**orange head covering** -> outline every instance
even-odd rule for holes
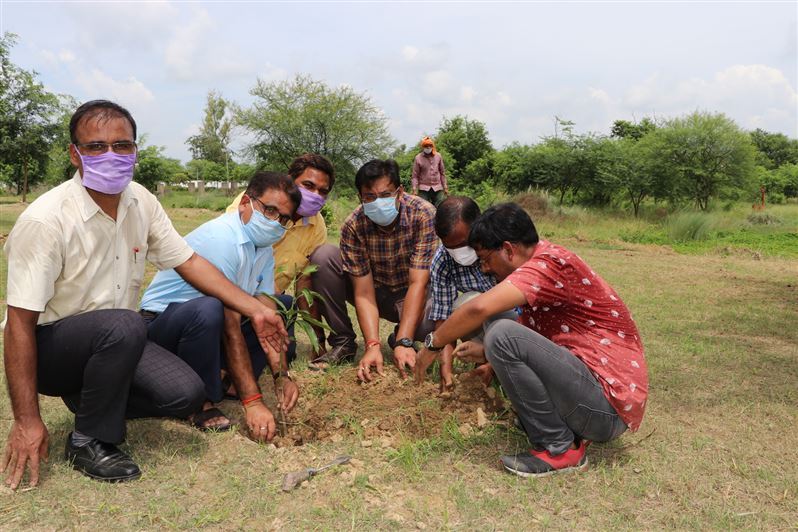
[[[432,149],[432,153],[435,154],[436,152],[435,144],[431,138],[427,136],[426,136],[421,140],[421,145],[422,149],[427,147],[431,147]]]

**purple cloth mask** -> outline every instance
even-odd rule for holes
[[[120,194],[132,180],[136,162],[137,154],[122,155],[109,151],[98,156],[81,155],[76,146],[76,152],[81,160],[83,169],[82,182],[85,187],[105,194]]]
[[[302,197],[301,202],[296,212],[303,217],[311,217],[316,215],[322,208],[326,201],[324,197],[318,194],[308,190],[301,186],[299,187]]]

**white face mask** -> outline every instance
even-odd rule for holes
[[[424,153],[429,155],[430,154],[432,153],[432,148],[428,147],[423,149]]]
[[[474,249],[468,246],[464,246],[457,248],[445,248],[455,262],[464,266],[469,266],[474,264],[479,259]]]

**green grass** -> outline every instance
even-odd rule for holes
[[[126,446],[145,471],[141,481],[115,486],[94,482],[69,469],[60,455],[73,418],[57,398],[41,397],[41,411],[50,432],[50,462],[44,466],[42,486],[29,492],[0,493],[0,529],[91,529],[113,527],[121,529],[486,529],[490,530],[567,529],[793,529],[798,527],[798,452],[791,443],[798,438],[798,271],[795,260],[798,205],[782,205],[764,211],[782,223],[749,223],[750,207],[743,206],[720,212],[705,239],[674,242],[666,231],[669,217],[640,219],[580,209],[556,210],[537,221],[541,235],[574,250],[617,289],[639,324],[650,372],[650,397],[642,429],[610,443],[589,447],[590,470],[582,474],[527,481],[507,474],[496,465],[499,455],[523,451],[526,444],[518,432],[500,425],[465,435],[450,421],[438,436],[399,439],[391,449],[361,447],[362,428],[356,411],[336,412],[353,433],[339,443],[317,442],[297,448],[276,449],[253,443],[236,433],[201,434],[171,419],[130,421]],[[351,454],[358,462],[323,473],[289,495],[278,491],[282,473],[302,467],[320,464],[340,454]],[[215,211],[167,207],[182,233],[219,214]],[[321,399],[337,386],[342,373],[333,371],[301,394],[306,398]],[[22,209],[0,201],[0,229],[5,235]],[[0,393],[0,434],[6,434],[12,422],[7,395]],[[336,227],[355,202],[344,200],[334,204]],[[428,411],[433,403],[422,401],[413,405],[396,405],[391,411]],[[306,358],[310,347],[300,335],[299,356]],[[0,285],[5,289],[5,265]]]

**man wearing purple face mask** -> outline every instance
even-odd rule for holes
[[[274,291],[288,308],[294,300],[284,292],[297,277],[296,293],[300,293],[303,288],[312,289],[310,277],[302,275],[302,271],[310,264],[319,264],[314,258],[314,253],[327,242],[327,228],[321,211],[335,182],[335,175],[333,166],[328,159],[318,154],[306,153],[292,160],[287,172],[297,186],[302,196],[301,204],[293,217],[293,226],[286,231],[285,236],[273,246],[275,264]],[[324,354],[325,335],[323,330],[316,328],[315,332],[320,346],[320,352],[313,354],[314,358]],[[299,298],[298,305],[301,309],[308,310],[319,320],[318,305],[309,308],[304,298]],[[226,209],[227,213],[237,211],[243,192]],[[294,359],[295,345],[292,341],[287,355],[290,361]]]
[[[146,327],[136,308],[147,259],[160,269],[172,268],[201,292],[220,299],[225,305],[250,318],[261,345],[283,350],[287,335],[279,316],[226,279],[215,267],[194,252],[177,233],[156,198],[139,184],[131,183],[136,160],[136,124],[129,112],[113,102],[95,99],[80,106],[70,120],[70,160],[78,170],[74,177],[37,198],[20,216],[9,235],[5,247],[8,260],[7,317],[4,330],[5,371],[14,419],[0,464],[7,485],[15,490],[28,468],[30,485],[38,484],[40,460],[48,458],[48,432],[39,412],[38,393],[60,397],[75,414],[75,428],[66,439],[65,456],[74,468],[95,479],[115,482],[135,479],[142,474],[137,464],[116,446],[125,439],[127,418],[160,416],[186,418],[200,410],[205,395],[202,381],[184,361],[148,340]]]

